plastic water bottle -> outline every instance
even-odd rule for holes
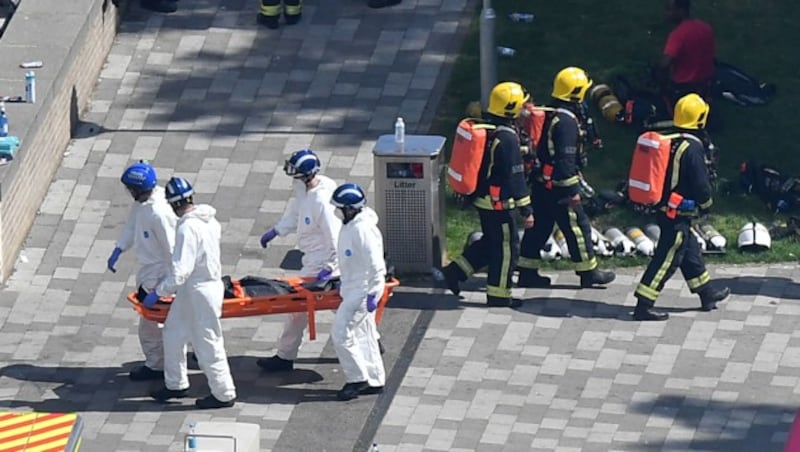
[[[516,54],[516,50],[512,48],[499,46],[498,45],[497,50],[500,55],[508,57],[512,57]]]
[[[190,430],[189,435],[187,439],[187,452],[194,452],[198,451],[197,446],[197,439],[195,433],[196,423],[192,422],[190,425]]]
[[[379,452],[378,446],[377,443],[373,443],[368,452]]]
[[[395,142],[399,144],[404,144],[405,138],[405,125],[402,117],[398,117],[395,123]]]
[[[28,71],[25,75],[25,97],[27,103],[36,103],[36,88],[35,71]]]
[[[6,111],[4,102],[0,102],[0,137],[4,137],[8,136],[9,129],[8,122],[8,117]]]
[[[509,16],[512,21],[517,22],[524,22],[528,23],[533,21],[535,16],[533,14],[527,13],[523,13],[515,12],[509,15]]]

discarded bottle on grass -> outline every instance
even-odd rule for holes
[[[522,22],[529,23],[533,21],[535,16],[533,14],[527,13],[523,13],[515,12],[509,15],[509,16],[512,21],[517,22]]]
[[[516,50],[512,48],[499,46],[497,48],[499,54],[503,56],[509,57],[513,57],[516,53]]]

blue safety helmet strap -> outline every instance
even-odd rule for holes
[[[168,182],[166,186],[166,198],[169,203],[175,203],[192,197],[193,193],[193,189],[189,182],[182,178],[178,177],[172,177]]]
[[[345,183],[337,188],[333,193],[331,203],[338,208],[343,208],[362,209],[366,204],[366,198],[364,192],[359,185],[352,183]]]
[[[293,153],[285,162],[284,166],[284,170],[287,175],[296,178],[311,177],[317,174],[321,168],[321,162],[315,153],[309,149],[303,149]]]
[[[153,189],[157,184],[157,178],[155,170],[152,166],[147,163],[141,161],[128,167],[122,174],[121,181],[126,187],[133,188],[139,191],[148,191]]]

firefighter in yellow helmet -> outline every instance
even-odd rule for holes
[[[478,178],[478,185],[471,201],[478,212],[483,235],[480,239],[469,245],[461,255],[442,270],[448,287],[456,296],[460,291],[460,283],[482,268],[488,268],[486,293],[488,306],[515,306],[511,295],[512,275],[519,253],[519,238],[517,230],[517,210],[523,219],[525,229],[533,227],[534,222],[529,191],[526,184],[518,134],[513,126],[513,121],[518,118],[523,105],[530,97],[522,86],[513,82],[501,82],[492,89],[484,116],[489,132]]]
[[[277,29],[279,25],[279,18],[282,11],[287,25],[294,25],[300,21],[302,13],[302,0],[261,0],[260,12],[257,17],[259,23],[270,29]]]
[[[699,294],[702,311],[716,310],[716,304],[731,294],[728,287],[714,287],[706,269],[698,241],[690,229],[692,219],[706,214],[713,202],[710,179],[706,164],[704,145],[702,139],[710,108],[698,94],[691,93],[679,99],[675,105],[673,119],[675,130],[663,137],[671,139],[671,159],[668,166],[658,220],[661,232],[653,258],[649,263],[635,291],[637,303],[633,316],[635,320],[646,321],[666,320],[669,314],[652,311],[653,304],[666,283],[676,270],[680,269],[692,293]]]
[[[548,107],[542,135],[536,150],[537,165],[531,175],[531,182],[534,214],[537,220],[535,227],[525,231],[522,241],[520,258],[518,264],[519,275],[518,287],[550,287],[550,278],[539,274],[540,252],[553,230],[554,225],[558,224],[566,239],[571,259],[574,263],[582,288],[608,284],[616,278],[613,272],[599,270],[591,239],[591,224],[582,206],[580,193],[581,169],[587,164],[584,148],[587,144],[587,125],[579,118],[579,111],[592,81],[583,69],[575,67],[566,67],[555,76],[552,93],[553,103]]]

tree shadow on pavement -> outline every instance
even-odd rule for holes
[[[733,294],[742,295],[762,295],[775,298],[788,299],[792,299],[796,300],[800,299],[800,285],[789,278],[783,277],[759,276],[738,276],[740,277],[723,278],[715,279],[714,283],[720,285],[727,285]]]
[[[652,417],[672,417],[675,423],[695,431],[692,439],[641,438],[637,443],[636,450],[644,451],[677,450],[750,451],[783,450],[784,436],[789,432],[797,407],[764,403],[747,403],[716,401],[677,395],[660,395],[653,400],[636,402],[631,405],[631,411]]]
[[[0,386],[4,378],[26,382],[31,384],[14,384],[20,388],[12,399],[0,400],[0,408],[29,408],[35,411],[52,412],[83,412],[87,411],[108,412],[126,412],[147,411],[160,412],[194,410],[194,399],[207,396],[209,392],[206,377],[200,372],[189,372],[190,387],[187,398],[167,403],[159,403],[149,398],[149,392],[161,386],[163,381],[132,382],[128,377],[128,369],[132,363],[126,363],[122,366],[100,367],[74,366],[40,366],[26,363],[8,365],[0,369]],[[337,390],[313,388],[314,384],[323,381],[323,376],[314,370],[298,368],[291,372],[266,374],[257,367],[254,357],[232,356],[229,361],[237,389],[238,402],[265,404],[272,403],[297,404],[310,401],[335,400]]]

